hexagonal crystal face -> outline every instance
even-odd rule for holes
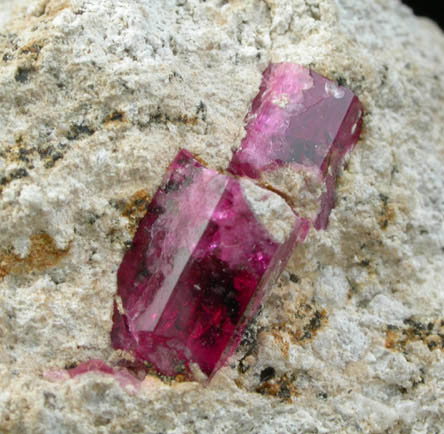
[[[247,116],[246,134],[239,149],[233,156],[229,169],[234,175],[245,176],[260,180],[285,196],[298,214],[311,219],[316,229],[323,229],[327,227],[329,214],[334,205],[334,194],[336,179],[344,161],[346,154],[352,150],[360,135],[363,111],[360,101],[350,90],[304,67],[290,63],[270,64],[265,71],[259,92],[252,104],[250,112]]]
[[[138,229],[131,247],[124,257],[118,272],[118,295],[121,300],[121,308],[116,302],[113,320],[112,341],[113,347],[131,351],[138,359],[149,361],[164,374],[173,375],[191,363],[197,363],[204,374],[211,375],[236,348],[245,324],[254,315],[265,292],[283,269],[296,242],[303,240],[308,230],[308,222],[296,216],[281,197],[248,181],[240,181],[204,167],[186,151],[182,150],[171,164]]]

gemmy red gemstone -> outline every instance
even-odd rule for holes
[[[234,154],[229,169],[233,174],[250,177],[259,180],[285,195],[298,213],[313,220],[316,229],[323,229],[327,227],[329,215],[334,205],[334,194],[336,179],[347,153],[352,150],[360,135],[363,111],[360,101],[350,90],[304,67],[290,63],[272,64],[265,70],[259,92],[252,104],[251,111],[247,116],[246,135],[239,150]]]
[[[121,307],[116,302],[113,319],[112,342],[114,347],[132,352],[137,359],[151,362],[158,370],[167,375],[173,375],[191,363],[197,363],[204,374],[211,375],[234,350],[240,339],[243,328],[256,311],[264,293],[283,269],[297,241],[302,241],[308,230],[308,222],[296,216],[281,197],[246,180],[238,180],[204,167],[186,151],[181,150],[168,170],[162,185],[156,193],[136,233],[131,247],[124,257],[118,272],[118,295],[121,300]]]

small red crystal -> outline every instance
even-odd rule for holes
[[[204,167],[186,151],[181,150],[168,170],[162,184],[156,193],[136,233],[131,247],[124,257],[118,272],[118,295],[121,300],[121,308],[115,303],[112,336],[113,347],[130,351],[137,359],[151,362],[158,370],[167,375],[173,375],[191,363],[197,363],[204,374],[211,375],[236,348],[246,323],[256,312],[263,295],[285,266],[296,242],[304,240],[309,224],[293,214],[282,198],[267,190],[251,185],[246,188],[243,182]],[[261,210],[266,209],[271,214],[277,205],[287,209],[287,222],[290,214],[290,226],[280,237],[270,231],[259,217]],[[252,206],[253,201],[261,206]]]
[[[117,380],[121,386],[132,391],[137,391],[140,387],[141,381],[130,373],[127,369],[119,367],[120,368],[114,368],[106,364],[103,360],[97,359],[94,359],[81,363],[74,368],[68,369],[49,370],[44,372],[43,375],[46,379],[55,381],[59,380],[63,381],[72,378],[91,372],[93,372],[111,376]]]
[[[308,175],[318,183],[324,183],[323,193],[318,196],[314,223],[315,229],[323,229],[327,227],[329,215],[334,205],[334,193],[337,176],[343,164],[345,155],[352,150],[360,135],[363,111],[360,101],[350,90],[302,66],[290,63],[272,64],[265,70],[259,92],[252,103],[251,111],[247,116],[246,135],[239,150],[234,154],[229,169],[235,175],[246,176],[267,182],[276,190],[288,195],[287,191],[281,191],[281,185],[285,185],[285,178],[278,186],[264,178],[267,174],[285,166],[304,175]],[[294,207],[301,201],[301,191],[297,190],[289,200]]]

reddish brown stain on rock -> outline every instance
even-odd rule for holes
[[[70,246],[66,249],[58,249],[54,241],[47,233],[40,233],[32,236],[31,239],[31,245],[29,254],[25,258],[21,258],[12,252],[12,248],[4,251],[0,251],[0,279],[10,274],[25,274],[34,271],[39,271],[47,269],[56,265],[62,258],[68,254]]]
[[[327,312],[323,309],[321,310],[315,309],[315,307],[309,304],[303,303],[298,310],[296,325],[299,326],[290,333],[292,340],[296,343],[303,343],[313,339],[322,328],[327,324],[328,320]]]
[[[150,199],[148,192],[144,189],[142,189],[137,191],[125,201],[123,205],[122,216],[128,218],[129,224],[129,229],[131,234],[134,234],[141,218],[145,215]]]
[[[104,123],[105,127],[119,126],[119,125],[127,123],[127,120],[125,112],[120,110],[116,110],[108,114],[104,120]]]
[[[270,397],[279,398],[284,401],[290,403],[292,402],[292,398],[300,394],[297,389],[294,383],[296,379],[291,375],[286,374],[262,383],[256,388],[256,392]]]
[[[433,319],[425,321],[421,321],[412,319],[408,319],[404,321],[406,327],[397,327],[389,326],[386,331],[385,347],[394,351],[406,351],[406,348],[409,343],[417,341],[422,341],[428,348],[431,351],[444,349],[444,319]]]

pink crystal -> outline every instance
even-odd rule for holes
[[[61,369],[45,371],[43,375],[47,379],[52,381],[65,380],[79,376],[90,372],[94,372],[114,377],[122,387],[130,390],[131,391],[137,391],[140,387],[141,381],[132,375],[129,371],[124,368],[114,368],[108,365],[103,361],[98,359],[94,359],[80,364],[76,367],[71,369]]]
[[[229,169],[233,174],[249,177],[267,182],[272,188],[286,195],[293,206],[297,205],[305,191],[290,193],[281,189],[286,180],[280,180],[278,184],[268,180],[270,173],[282,167],[288,167],[324,185],[323,192],[317,196],[316,213],[313,218],[315,229],[326,229],[331,210],[334,206],[334,193],[337,176],[343,165],[344,158],[354,147],[360,135],[363,111],[360,101],[350,90],[302,66],[290,63],[272,64],[265,70],[259,92],[252,103],[251,111],[247,116],[246,135],[239,150],[234,154]]]
[[[282,198],[267,190],[257,187],[250,181],[241,181],[206,168],[183,149],[171,164],[136,233],[131,247],[124,257],[118,272],[118,295],[121,300],[121,307],[116,302],[113,319],[112,342],[114,348],[130,351],[137,359],[151,362],[158,370],[167,375],[173,375],[195,362],[205,374],[211,375],[236,348],[246,323],[254,315],[265,292],[283,269],[296,243],[305,239],[309,224],[292,213]],[[271,216],[276,209],[286,210],[287,232],[279,233],[267,226],[261,218],[264,209],[271,214],[270,226],[281,216]]]

